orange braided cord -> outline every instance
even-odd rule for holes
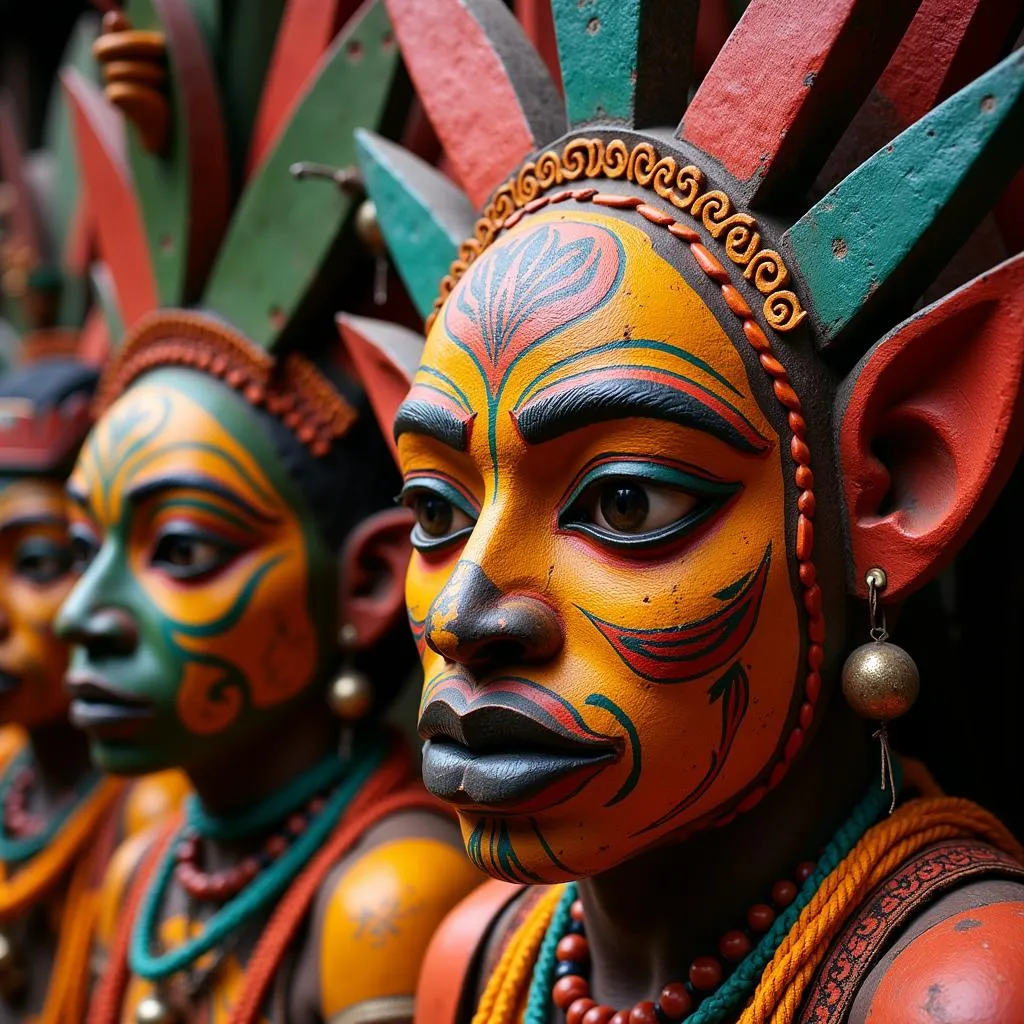
[[[509,942],[486,985],[471,1024],[513,1024],[525,999],[539,951],[565,887],[558,885],[551,887],[534,906]]]
[[[983,839],[1024,864],[1024,849],[995,817],[970,801],[945,796],[910,801],[888,818],[869,830],[839,866],[827,877],[775,953],[738,1024],[791,1024],[816,970],[836,933],[868,894],[906,860],[925,847],[942,839],[975,837]]]
[[[99,827],[102,820],[120,796],[125,786],[124,781],[107,778],[98,784],[95,790],[72,816],[49,844],[12,877],[8,877],[6,869],[0,865],[0,920],[6,920],[17,916],[36,902],[63,877],[75,858]]]

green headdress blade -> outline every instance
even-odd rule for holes
[[[221,36],[219,65],[225,122],[229,143],[234,181],[241,180],[257,113],[261,103],[273,51],[277,42],[283,14],[289,0],[261,0],[256,11],[251,3],[232,3],[230,13],[226,12]]]
[[[699,3],[695,0],[596,0],[582,4],[575,0],[552,0],[560,63],[570,129],[585,123],[618,124],[634,128],[675,127],[685,107],[690,77]]]
[[[819,327],[818,342],[822,349],[833,345],[856,326],[875,323],[889,303],[919,295],[987,213],[992,201],[1024,163],[1024,51],[1018,51],[929,113],[869,159],[817,203],[782,239],[782,251],[804,280],[806,301]]]
[[[64,91],[58,85],[52,91],[43,128],[44,149],[52,165],[48,198],[41,211],[47,222],[47,228],[52,246],[52,257],[61,264],[64,274],[57,323],[64,325],[77,325],[81,323],[86,301],[86,268],[81,260],[87,247],[83,235],[86,229],[81,183],[70,116]],[[94,13],[87,13],[77,21],[62,58],[61,65],[75,67],[87,78],[97,79],[98,71],[92,55],[92,44],[99,32],[99,19]]]
[[[166,152],[148,152],[140,133],[131,125],[127,133],[128,153],[134,186],[143,215],[161,305],[180,306],[196,299],[214,258],[229,215],[230,183],[226,135],[221,111],[219,90],[207,41],[199,22],[188,5],[175,0],[132,0],[127,11],[134,28],[162,31],[166,38],[171,108],[171,125]]]
[[[355,127],[373,125],[383,129],[395,116],[404,88],[400,59],[382,2],[373,0],[348,24],[312,75],[305,93],[274,146],[253,175],[239,203],[201,302],[227,319],[257,344],[271,349],[317,281],[354,208],[354,198],[327,183],[295,181],[288,172],[294,162],[310,160],[341,168],[355,165]]]
[[[425,318],[432,311],[440,280],[447,274],[461,243],[472,235],[475,217],[469,201],[453,182],[434,168],[403,148],[367,131],[356,131],[357,154],[365,186],[376,207],[377,219],[395,265],[420,315]]]

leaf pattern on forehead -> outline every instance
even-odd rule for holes
[[[613,293],[622,275],[625,260],[621,244],[612,232],[594,225],[566,223],[539,225],[520,238],[511,235],[508,241],[494,248],[487,258],[475,262],[463,287],[445,309],[445,325],[450,336],[474,358],[483,373],[492,396],[496,394],[509,370],[527,351],[600,307]]]

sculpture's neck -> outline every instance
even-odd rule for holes
[[[73,789],[92,768],[85,734],[70,724],[64,717],[29,730],[28,738],[36,771],[38,790],[45,805],[58,803],[69,791]]]
[[[232,744],[221,752],[188,769],[189,780],[201,804],[208,813],[218,816],[229,815],[241,809],[256,806],[269,795],[279,790],[337,748],[339,727],[320,696],[311,694],[307,700],[279,714],[271,731],[262,731],[251,737]]]
[[[749,906],[770,901],[771,888],[778,880],[793,880],[797,863],[814,859],[865,793],[876,768],[868,730],[844,706],[825,718],[820,735],[783,783],[756,807],[724,828],[710,828],[674,844],[670,842],[579,884],[591,954],[593,999],[620,1009],[644,999],[655,999],[666,982],[685,981],[690,962],[700,955],[718,955],[718,941],[725,932],[743,927]]]

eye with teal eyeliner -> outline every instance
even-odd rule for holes
[[[602,458],[595,467],[582,473],[564,501],[558,519],[559,529],[582,534],[604,545],[624,550],[638,551],[660,547],[680,539],[709,518],[743,487],[740,483],[712,479],[676,465],[638,459]]]
[[[49,585],[65,575],[72,569],[73,559],[70,545],[57,543],[46,537],[29,537],[22,541],[15,551],[14,564],[17,574],[39,585]]]
[[[173,579],[180,581],[191,581],[206,577],[222,569],[237,557],[242,548],[208,531],[198,529],[188,522],[171,522],[164,526],[156,536],[150,561],[152,566],[160,570]]]
[[[402,504],[411,509],[416,518],[411,537],[413,547],[422,553],[437,552],[466,538],[472,531],[478,515],[478,509],[473,501],[449,479],[435,474],[425,475],[410,474],[403,486],[400,497]]]

